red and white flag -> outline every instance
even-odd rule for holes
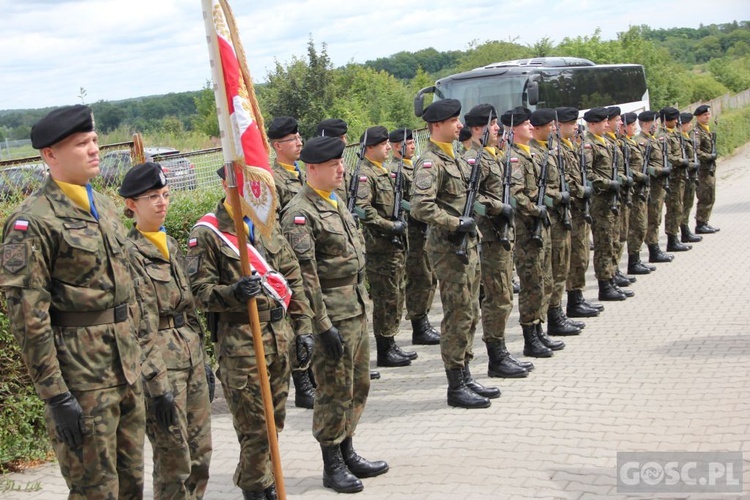
[[[263,121],[253,88],[244,53],[237,31],[233,15],[225,0],[202,0],[220,129],[224,161],[233,163],[244,216],[248,216],[262,233],[269,234],[275,222],[276,210],[275,186],[268,156],[268,144],[263,128]]]

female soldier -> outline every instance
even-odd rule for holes
[[[209,389],[204,367],[203,330],[196,316],[192,292],[184,267],[184,258],[176,240],[166,234],[163,226],[169,204],[169,190],[161,165],[154,163],[133,166],[124,178],[118,193],[126,200],[125,215],[136,220],[126,245],[142,310],[142,320],[139,327],[139,335],[155,335],[154,345],[166,365],[176,413],[163,409],[154,398],[146,397],[147,424],[146,432],[152,445],[154,469],[154,498],[202,498],[208,481],[211,444]]]

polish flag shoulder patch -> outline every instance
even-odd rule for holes
[[[365,182],[367,182],[368,179],[367,176],[362,175],[362,176],[359,177],[359,181],[360,183]]]
[[[423,162],[423,168],[431,168],[433,165],[431,161],[427,161]]]
[[[466,161],[470,164],[468,165],[474,166],[476,163],[476,159],[474,158],[470,158]]]
[[[21,219],[18,219],[14,224],[14,230],[26,232],[28,229],[29,225],[29,221]]]
[[[295,216],[294,219],[294,224],[297,225],[305,225],[306,223],[306,217],[304,216]]]
[[[190,238],[188,241],[188,246],[189,248],[193,248],[197,246],[198,243],[197,238]]]
[[[517,157],[511,157],[510,161],[512,162],[510,163],[517,163],[519,162],[519,158]]]
[[[395,172],[391,172],[390,175],[391,178],[395,179],[397,177],[397,173]]]
[[[587,149],[592,149],[592,145],[587,143],[585,145],[584,143],[584,148]]]

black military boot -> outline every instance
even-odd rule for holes
[[[576,335],[580,334],[581,329],[574,326],[568,322],[564,321],[561,308],[554,308],[550,307],[547,312],[548,320],[548,329],[549,335],[558,335],[563,336]]]
[[[639,275],[650,274],[651,270],[647,267],[642,264],[640,260],[640,253],[632,253],[628,255],[628,264],[627,273],[632,274]]]
[[[707,222],[703,222],[697,221],[696,224],[695,234],[712,234],[720,231],[719,227],[714,227],[710,226]]]
[[[396,344],[394,338],[394,344],[393,348],[395,352],[406,358],[410,360],[413,360],[418,358],[418,354],[414,351],[405,351],[401,349],[401,347]]]
[[[671,262],[674,258],[673,254],[668,254],[662,251],[659,247],[658,243],[654,244],[648,244],[649,256],[649,262],[654,263],[662,263]]]
[[[500,378],[523,378],[528,376],[528,370],[517,364],[512,361],[510,355],[505,346],[504,338],[498,342],[487,343],[486,346],[489,358],[488,369],[488,376]]]
[[[469,362],[466,360],[464,370],[464,380],[467,387],[475,393],[488,399],[494,399],[500,397],[501,393],[501,389],[494,387],[486,387],[474,380],[469,369]]]
[[[523,354],[526,356],[541,358],[553,357],[553,351],[545,346],[539,339],[536,333],[536,325],[520,325],[522,326],[524,341],[524,349]]]
[[[339,445],[327,446],[321,445],[321,449],[324,463],[323,480],[324,487],[330,488],[340,493],[355,493],[363,490],[363,484],[348,468],[344,461],[340,446]]]
[[[411,364],[411,360],[408,358],[398,353],[395,349],[395,341],[393,337],[386,337],[376,336],[377,356],[377,366],[384,367],[396,367],[407,366]]]
[[[626,299],[625,294],[620,292],[615,289],[610,280],[598,280],[599,288],[599,294],[598,298],[602,301],[621,301]]]
[[[614,279],[613,278],[610,282],[613,288],[618,292],[622,294],[627,298],[635,297],[634,296],[634,291],[630,290],[626,288],[621,288],[616,284]]]
[[[667,234],[668,240],[666,250],[669,252],[678,252],[687,251],[692,249],[692,245],[686,244],[681,243],[678,238],[677,235],[673,235]]]
[[[567,316],[571,318],[592,317],[598,316],[600,312],[596,309],[587,306],[583,297],[581,290],[571,290],[567,292],[568,299],[566,309]]]
[[[275,484],[272,484],[272,485],[265,489],[265,496],[266,500],[278,500],[278,496]]]
[[[258,491],[251,491],[242,489],[243,496],[243,500],[266,500],[266,494],[264,490]]]
[[[476,408],[486,408],[490,407],[491,403],[489,399],[476,393],[466,386],[464,372],[463,368],[456,369],[446,369],[446,373],[448,381],[447,402],[449,406],[471,409]]]
[[[625,274],[620,271],[619,267],[617,268],[616,269],[616,275],[617,275],[629,281],[631,284],[636,282],[637,280],[638,279],[634,276],[629,276]]]
[[[631,282],[627,277],[626,277],[618,270],[617,269],[613,278],[614,284],[619,287],[626,287],[630,286]]]
[[[702,236],[695,235],[691,232],[688,224],[683,224],[680,226],[681,230],[681,243],[694,243],[702,241]]]
[[[382,378],[381,377],[381,375],[379,371],[374,370],[370,370],[370,380],[374,380]]]
[[[430,323],[427,314],[419,318],[415,318],[411,320],[413,331],[412,340],[412,344],[417,345],[436,345],[440,343],[440,334]]]
[[[358,478],[365,478],[374,477],[386,473],[389,469],[388,464],[384,461],[369,461],[358,455],[353,448],[352,437],[347,437],[340,445],[342,456],[346,465],[350,472]]]
[[[520,285],[519,281],[514,278],[512,278],[512,282],[513,292],[515,295],[519,294],[520,290]]]
[[[537,336],[542,344],[553,351],[557,351],[565,349],[565,342],[551,339],[544,330],[541,323],[535,324],[535,327]]]
[[[308,370],[302,371],[292,371],[292,378],[295,389],[295,406],[300,408],[313,409],[314,401],[314,388],[310,379]]]

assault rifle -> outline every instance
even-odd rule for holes
[[[493,117],[491,112],[488,121],[481,136],[480,141],[479,153],[473,164],[469,162],[472,165],[469,182],[469,188],[462,216],[474,218],[474,202],[476,201],[481,175],[481,158],[485,147],[489,140],[489,128]],[[469,233],[461,233],[459,247],[456,254],[461,262],[468,265],[468,247]]]
[[[663,168],[665,169],[669,168],[671,171],[671,164],[668,158],[668,152],[669,142],[668,131],[664,128],[664,133],[661,138],[662,140],[662,150]],[[671,190],[669,180],[671,174],[665,176],[663,187],[666,192],[670,192]]]
[[[679,140],[681,155],[681,164],[689,167],[686,151],[685,143],[683,134],[682,129],[682,121],[680,116],[678,114],[677,125],[677,129],[679,136]],[[686,169],[685,176],[688,179],[688,173]]]
[[[711,134],[711,153],[712,157],[711,164],[708,171],[709,175],[714,175],[716,166],[717,142],[717,133],[715,129]],[[714,126],[717,127],[718,125],[718,118],[714,118]]]
[[[355,168],[352,174],[348,188],[347,208],[356,222],[358,215],[355,211],[356,201],[356,197],[359,185],[359,174],[362,162],[363,162],[365,155],[367,136],[367,131],[366,129],[360,146],[360,150],[357,154],[358,158]]]
[[[511,123],[510,128],[504,141],[506,145],[504,163],[503,187],[502,202],[505,205],[510,204],[510,190],[512,171],[512,164],[511,160],[514,137],[513,130],[513,116],[511,113]],[[511,250],[511,244],[509,238],[509,229],[513,222],[513,212],[512,209],[507,217],[502,216],[498,222],[497,232],[499,233],[499,241],[506,250]]]
[[[647,177],[645,179],[650,179],[648,171],[650,159],[651,154],[653,147],[651,136],[653,135],[654,125],[652,124],[651,128],[648,132],[648,140],[644,154],[644,161],[642,170],[642,174]],[[644,192],[646,190],[642,187],[639,194],[641,199],[646,202],[647,198]],[[650,180],[646,180],[648,181],[644,181],[644,186],[649,184]]]
[[[580,142],[579,149],[579,164],[581,173],[582,185],[584,192],[588,186],[588,181],[584,145],[584,135],[583,126],[579,124],[576,130],[576,140]],[[583,217],[586,222],[590,224],[592,220],[590,213],[590,196],[588,196],[584,193],[583,201],[584,199]]]
[[[540,171],[539,181],[538,182],[537,209],[546,211],[544,200],[546,193],[548,178],[548,167],[552,144],[552,134],[550,133],[548,137],[547,147]],[[543,240],[541,235],[542,225],[548,226],[549,222],[546,215],[543,217],[536,217],[534,225],[534,230],[531,239],[532,243],[538,248],[543,248]]]
[[[630,168],[630,148],[627,142],[627,134],[622,134],[622,130],[618,128],[618,132],[616,135],[618,138],[622,137],[623,155],[624,166],[626,181],[625,192],[623,202],[629,206],[633,204],[630,198],[630,187],[632,186],[633,182],[632,174]]]
[[[619,131],[615,131],[615,138],[612,162],[612,170],[611,179],[613,182],[617,182],[619,178],[619,171],[618,167],[619,155],[619,146],[617,136]],[[610,204],[610,209],[613,215],[617,216],[619,212],[619,189],[613,192]]]
[[[688,171],[688,175],[689,181],[695,183],[693,184],[698,184],[697,173],[699,166],[699,162],[697,154],[697,149],[698,145],[697,140],[697,133],[694,127],[691,131],[691,138],[693,149],[693,162]]]
[[[565,169],[562,154],[562,143],[558,125],[558,114],[555,110],[555,114],[556,152],[556,157],[558,169],[558,173],[560,178],[560,190],[562,193],[566,193],[570,196],[569,186],[565,177]],[[565,230],[569,230],[572,228],[569,202],[563,205],[563,211],[562,224]]]
[[[393,221],[400,221],[404,222],[403,217],[403,208],[402,204],[403,196],[403,170],[404,160],[406,153],[406,128],[404,128],[404,136],[401,143],[400,156],[396,173],[394,179],[394,203],[391,217]],[[402,236],[394,234],[392,238],[392,243],[398,247],[403,247],[403,243]]]

